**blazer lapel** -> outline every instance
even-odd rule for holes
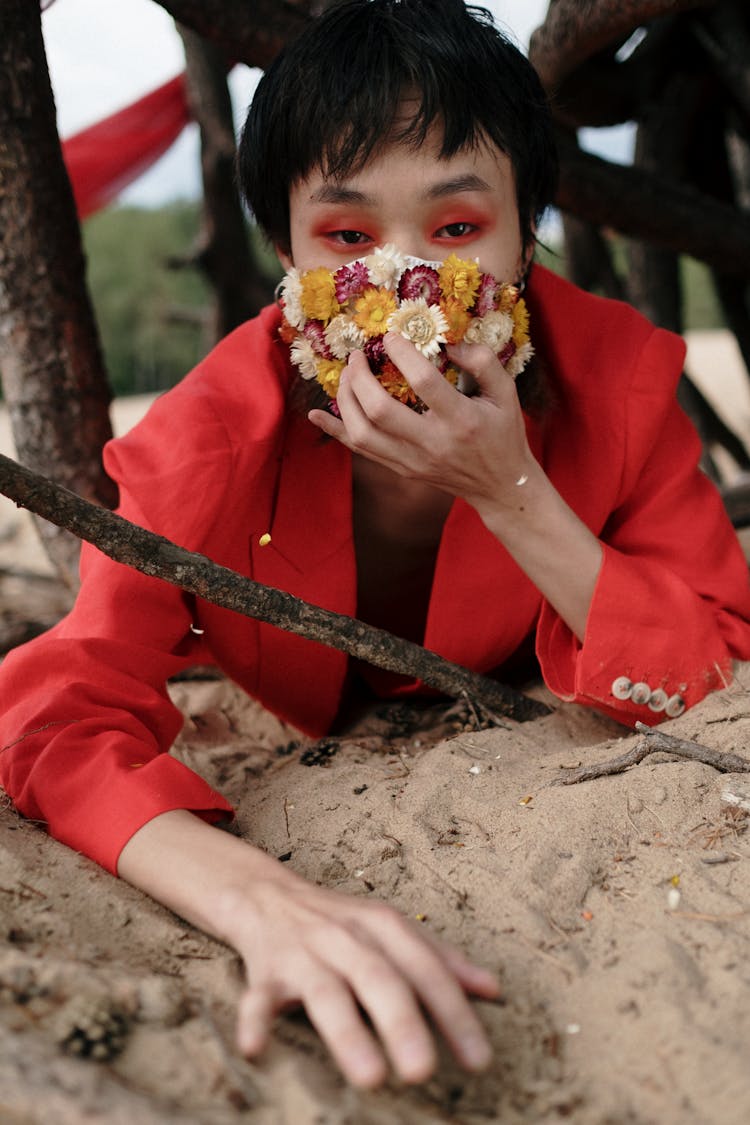
[[[250,548],[253,577],[260,582],[286,591],[310,604],[353,616],[356,608],[356,573],[351,516],[352,494],[350,453],[335,440],[325,441],[304,416],[290,416],[267,526],[252,526]],[[347,657],[341,652],[268,625],[261,625],[258,694],[266,704],[284,715],[303,713],[310,716],[310,727],[325,729],[337,711],[346,672]]]

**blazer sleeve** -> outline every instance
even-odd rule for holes
[[[732,659],[750,659],[750,587],[747,564],[718,492],[699,468],[700,440],[673,394],[681,371],[682,353],[669,348],[669,335],[656,329],[644,344],[627,393],[618,400],[626,433],[621,480],[615,507],[600,535],[604,554],[582,645],[549,604],[543,603],[537,633],[537,652],[547,685],[562,698],[596,708],[631,726],[638,720],[651,725],[677,715],[732,679]]]
[[[72,613],[48,633],[9,654],[0,669],[0,781],[22,814],[45,823],[53,836],[114,872],[121,849],[137,829],[161,812],[186,808],[212,822],[232,815],[231,806],[200,777],[167,753],[182,725],[182,717],[169,700],[166,679],[191,664],[211,662],[191,629],[191,599],[173,586],[120,565],[84,543],[81,589]],[[231,457],[223,426],[197,397],[169,395],[158,401],[141,427],[105,450],[107,469],[121,483],[120,515],[198,551],[209,535],[232,474]]]

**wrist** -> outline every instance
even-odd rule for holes
[[[551,485],[541,466],[530,456],[504,477],[502,484],[497,486],[493,491],[470,502],[491,532],[501,539],[515,525],[526,527],[534,520],[548,496]]]

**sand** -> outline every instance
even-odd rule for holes
[[[555,703],[554,714],[531,723],[477,731],[466,708],[382,706],[344,738],[311,744],[222,681],[189,681],[171,687],[186,724],[174,752],[228,795],[238,807],[237,831],[313,880],[355,895],[382,897],[498,972],[504,986],[501,1004],[476,1004],[496,1051],[488,1074],[469,1079],[444,1055],[437,1077],[422,1087],[404,1088],[394,1080],[378,1093],[361,1094],[344,1085],[304,1016],[283,1016],[269,1052],[251,1065],[232,1048],[234,1012],[242,971],[234,954],[2,806],[0,814],[0,1123],[169,1122],[269,1125],[436,1125],[441,1122],[539,1125],[566,1120],[582,1125],[745,1125],[750,1118],[750,834],[744,810],[723,800],[726,789],[750,792],[750,777],[656,754],[622,775],[569,786],[551,785],[576,766],[612,758],[640,737],[581,709]],[[661,729],[715,748],[744,754],[750,725],[750,666],[740,666],[734,685]],[[15,508],[0,506],[0,610],[9,612],[46,567]],[[110,1058],[77,1058],[69,1052],[82,1027]]]

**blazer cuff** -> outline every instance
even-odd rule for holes
[[[179,809],[191,811],[211,824],[232,819],[234,812],[232,806],[197,774],[167,753],[161,753],[140,767],[117,765],[108,771],[108,776],[98,778],[96,784],[79,788],[75,807],[49,826],[51,833],[65,844],[90,857],[113,874],[117,874],[117,865],[121,850],[139,828],[162,813]]]
[[[631,727],[637,721],[652,725],[677,716],[713,691],[728,686],[732,678],[732,662],[711,608],[680,577],[656,563],[629,557],[603,543],[603,560],[591,604],[583,645],[547,601],[543,602],[537,632],[537,655],[546,684],[560,699],[590,706]]]

